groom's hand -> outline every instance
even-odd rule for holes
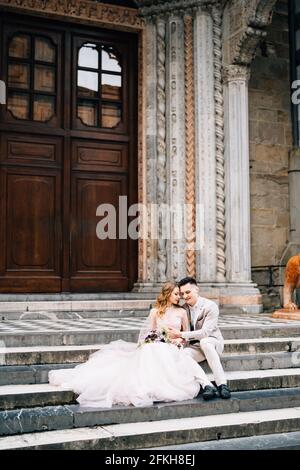
[[[173,339],[180,338],[181,336],[181,332],[171,327],[169,327],[168,330],[169,335],[171,339]]]

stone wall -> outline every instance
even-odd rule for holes
[[[287,1],[277,1],[271,25],[268,27],[266,39],[262,42],[251,68],[251,76],[249,84],[250,179],[251,195],[251,239],[252,261],[252,278],[259,286],[262,292],[265,310],[280,305],[279,291],[283,281],[279,263],[288,238],[289,214],[288,179],[288,164],[289,152],[292,147],[292,131],[290,97],[288,12]]]

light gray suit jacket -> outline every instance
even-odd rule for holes
[[[193,324],[192,324],[190,308],[186,303],[183,307],[186,309],[190,323],[191,331],[182,333],[182,336],[190,342],[199,341],[204,338],[208,337],[212,337],[216,339],[220,344],[223,348],[224,340],[222,334],[218,326],[219,309],[216,303],[206,298],[200,297],[200,303],[198,307],[197,315]]]

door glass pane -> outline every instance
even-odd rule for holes
[[[19,119],[29,119],[29,96],[26,94],[20,93],[10,92],[8,96],[7,109],[11,112],[13,116]]]
[[[86,101],[83,100],[78,103],[77,110],[77,117],[81,120],[83,124],[90,126],[94,126],[94,127],[98,125],[98,102]]]
[[[98,73],[96,72],[83,71],[79,70],[78,73],[78,82],[77,80],[78,88],[78,93],[80,96],[87,97],[97,97],[98,95]]]
[[[111,128],[115,127],[120,123],[121,119],[121,110],[120,106],[113,104],[104,104],[103,102],[102,107],[102,127]]]
[[[54,93],[55,91],[55,70],[53,67],[49,67],[40,65],[36,65],[35,67],[34,82],[34,89],[37,91],[50,92]]]
[[[88,43],[79,49],[78,60],[78,65],[81,67],[86,67],[96,69],[98,69],[99,58],[99,54],[97,50],[96,51],[96,46],[97,45]]]
[[[26,35],[22,35],[20,34],[15,36],[14,36],[10,42],[9,47],[9,55],[10,57],[23,58],[25,59],[29,58],[30,54],[30,37]]]
[[[114,100],[121,100],[121,92],[122,80],[120,75],[114,75],[104,74],[103,72],[102,77],[102,87],[101,85],[102,97],[103,99]]]
[[[15,64],[11,63],[8,67],[8,86],[10,87],[14,87],[18,88],[27,89],[29,88],[30,80],[30,70],[29,65],[25,64]]]
[[[112,47],[103,47],[102,52],[102,70],[118,72],[122,71],[116,54]]]
[[[44,121],[42,122],[48,121],[54,116],[55,112],[55,104],[54,97],[48,96],[39,95],[35,95],[34,97],[33,112],[33,119],[36,121]]]
[[[51,41],[45,38],[36,38],[35,41],[35,60],[37,61],[41,61],[50,63],[54,63],[55,61],[55,47],[51,42]]]

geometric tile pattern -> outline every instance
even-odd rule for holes
[[[43,333],[66,332],[103,331],[120,330],[139,330],[146,318],[141,317],[123,317],[121,318],[89,318],[77,320],[77,319],[59,319],[54,320],[48,319],[16,320],[8,320],[0,321],[0,334],[18,334],[35,333],[39,332]],[[224,327],[250,327],[290,325],[300,326],[300,320],[285,320],[272,318],[272,316],[267,314],[248,314],[236,315],[225,314],[219,316],[219,326]]]

